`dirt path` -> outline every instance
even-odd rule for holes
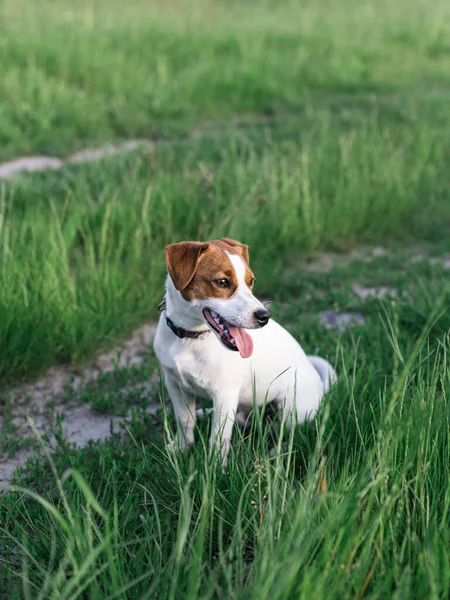
[[[66,397],[68,388],[78,391],[101,375],[112,371],[118,367],[125,368],[141,365],[146,354],[151,353],[150,346],[156,330],[156,324],[147,324],[134,331],[128,340],[104,354],[97,356],[89,367],[78,373],[66,366],[51,367],[46,374],[37,380],[2,392],[7,395],[11,413],[10,420],[16,429],[15,435],[21,438],[26,438],[32,434],[28,422],[28,418],[32,419],[37,430],[42,434],[50,430],[63,412],[65,416],[61,426],[64,438],[78,447],[84,447],[92,440],[103,440],[111,434],[111,428],[131,418],[131,413],[121,416],[109,414],[100,414],[92,409],[88,404],[68,404]],[[9,482],[16,467],[24,465],[29,457],[33,455],[33,450],[21,448],[11,456],[0,456],[0,482]],[[157,381],[152,380],[139,385],[141,392],[150,394],[154,391]],[[137,383],[133,383],[119,391],[126,395],[135,391]],[[148,413],[155,414],[161,405],[154,402],[147,407]],[[0,430],[5,424],[5,418],[0,415]]]

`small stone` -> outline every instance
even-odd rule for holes
[[[363,299],[372,298],[376,298],[381,299],[387,297],[397,297],[398,293],[396,289],[388,286],[370,287],[364,287],[354,283],[353,287],[353,291],[359,298]]]
[[[362,314],[358,313],[332,311],[321,311],[318,315],[321,322],[327,329],[338,329],[341,331],[345,331],[348,327],[356,325],[365,325],[365,320]]]
[[[375,247],[372,251],[372,255],[375,257],[381,257],[386,255],[387,253],[387,249],[383,247]]]

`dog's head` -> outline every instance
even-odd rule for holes
[[[260,301],[253,295],[252,290],[255,278],[249,266],[248,246],[231,239],[224,238],[208,242],[183,242],[166,246],[166,261],[169,274],[175,287],[191,306],[201,312],[209,326],[218,336],[221,342],[229,349],[239,351],[244,358],[250,356],[253,350],[253,341],[245,329],[255,329],[263,327],[269,320],[270,314]]]

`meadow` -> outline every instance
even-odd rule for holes
[[[449,351],[450,155],[450,9],[446,2],[409,2],[249,0],[242,2],[211,0],[152,2],[106,0],[0,1],[0,162],[38,153],[64,157],[77,150],[132,139],[152,140],[153,146],[129,154],[0,181],[0,410],[6,427],[0,433],[0,448],[13,449],[14,423],[10,415],[9,387],[37,377],[55,363],[83,367],[96,353],[125,338],[134,327],[156,319],[165,277],[163,246],[174,241],[229,236],[249,244],[257,295],[272,300],[272,313],[310,352],[329,357],[340,375],[316,420],[289,435],[278,426],[270,407],[253,417],[248,430],[236,430],[230,463],[224,473],[207,456],[208,422],[199,423],[198,443],[188,455],[169,455],[163,441],[173,422],[162,385],[149,397],[122,398],[116,391],[125,381],[144,382],[158,371],[151,353],[140,367],[121,367],[89,386],[75,401],[89,403],[95,410],[122,414],[132,405],[133,416],[120,434],[77,450],[55,429],[56,444],[49,454],[45,436],[27,467],[16,472],[13,491],[0,497],[0,593],[6,598],[243,598],[397,598],[448,598],[450,591]],[[328,310],[359,313],[365,321],[343,331],[325,328],[318,315]],[[387,290],[388,294],[355,294],[355,287]],[[145,410],[149,403],[162,400],[160,413],[150,416]]]

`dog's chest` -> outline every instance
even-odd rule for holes
[[[207,355],[202,352],[194,352],[185,350],[181,350],[171,356],[169,361],[166,362],[165,367],[172,377],[175,378],[182,389],[189,393],[209,397],[214,387],[214,380],[212,377],[213,370],[210,363],[207,359]]]

